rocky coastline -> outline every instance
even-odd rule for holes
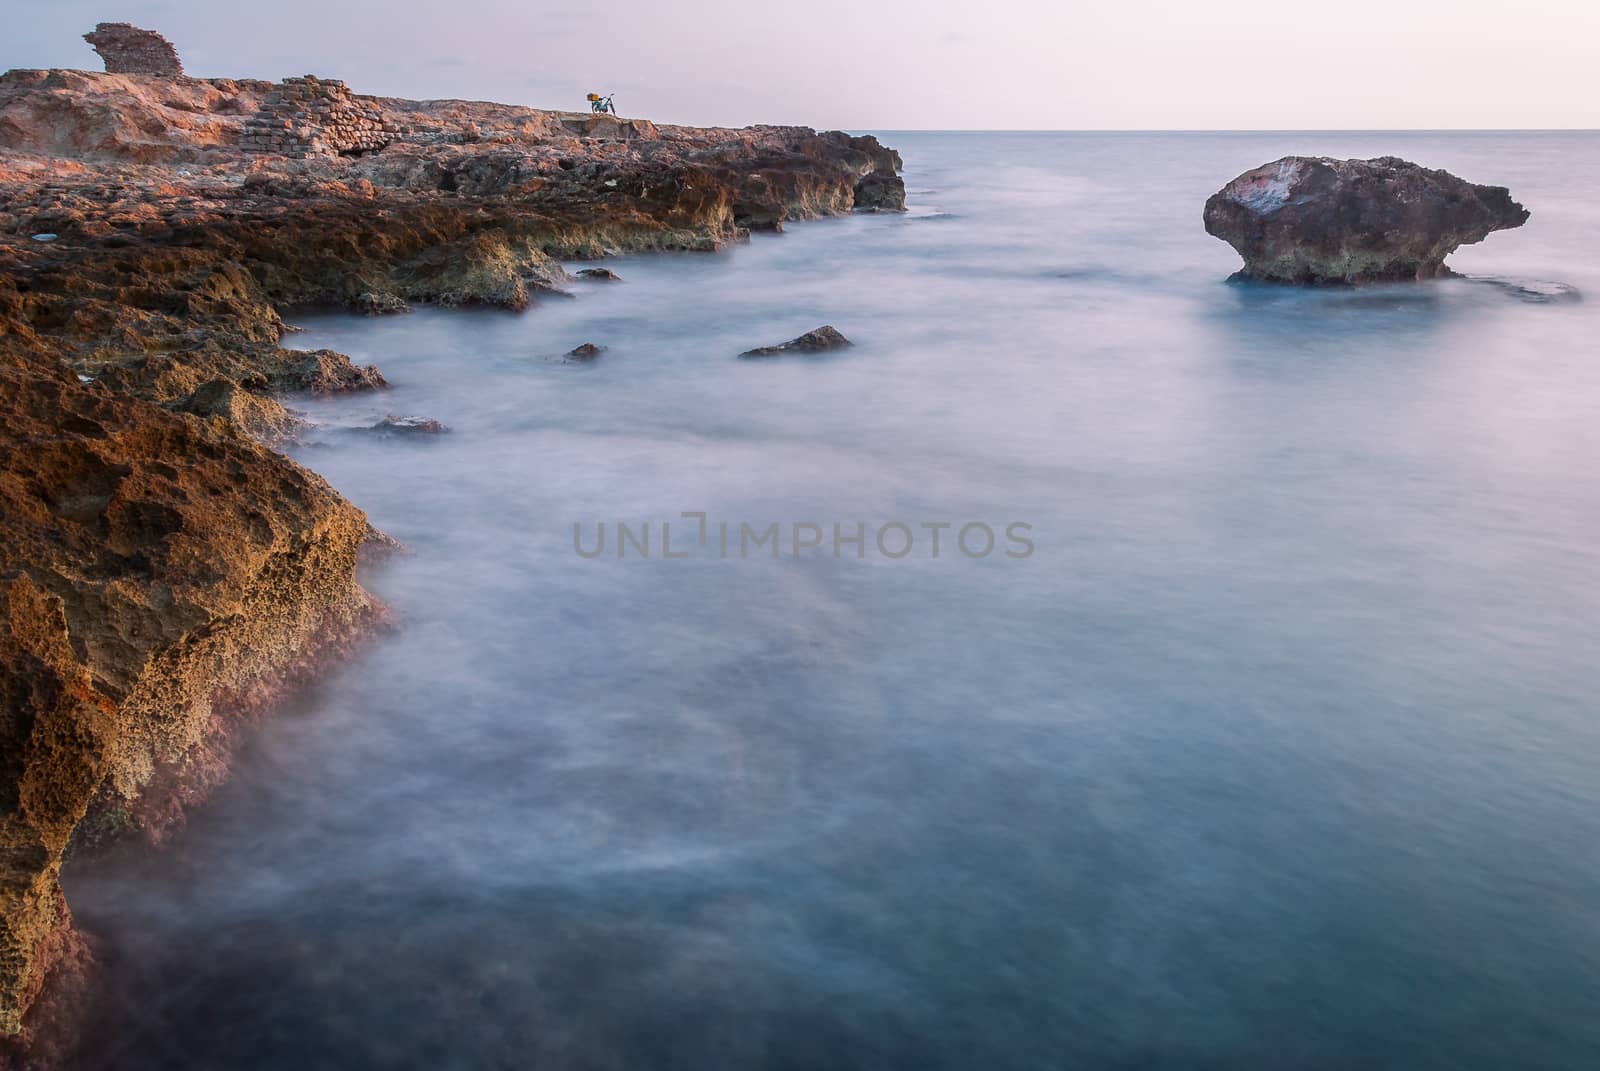
[[[383,609],[358,583],[357,560],[384,544],[361,512],[318,477],[270,448],[295,434],[283,394],[384,389],[382,374],[336,353],[285,350],[283,309],[308,302],[385,315],[418,303],[524,308],[570,281],[558,260],[646,250],[713,250],[792,220],[904,206],[899,156],[872,138],[793,127],[706,129],[483,103],[363,97],[309,76],[280,84],[155,73],[14,70],[0,77],[0,670],[0,1067],[50,1063],[50,1030],[73,1005],[69,988],[90,966],[58,881],[63,860],[112,836],[164,837],[225,773],[232,732],[358,644],[383,620]],[[102,24],[97,47],[123,58],[166,54]]]

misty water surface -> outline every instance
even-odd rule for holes
[[[389,393],[294,402],[321,426],[295,453],[410,548],[366,577],[402,624],[254,737],[235,778],[168,851],[115,857],[66,875],[73,906],[111,957],[88,1068],[933,1068],[1028,1067],[1574,1068],[1600,1065],[1600,430],[1600,303],[1539,300],[1484,282],[1305,292],[1227,284],[1238,258],[1200,227],[1203,199],[1236,173],[1289,152],[1403,156],[1514,189],[1533,219],[1455,257],[1462,272],[1600,291],[1600,139],[1592,135],[913,135],[885,137],[904,152],[914,211],[805,224],[721,254],[616,258],[621,285],[580,284],[524,313],[422,311],[388,320],[304,315],[296,345],[334,347],[383,368]],[[575,556],[572,526],[674,520],[685,510],[734,523],[1028,522],[1034,555],[768,558]],[[742,363],[734,354],[829,322],[858,343],[837,357]],[[347,431],[390,413],[437,417],[454,430],[440,439],[375,438]],[[588,340],[609,348],[589,367],[551,359]]]

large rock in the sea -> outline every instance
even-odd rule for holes
[[[1285,283],[1352,283],[1430,278],[1444,272],[1444,258],[1460,246],[1481,241],[1491,232],[1521,226],[1530,215],[1503,187],[1479,185],[1393,157],[1358,160],[1289,156],[1240,175],[1207,200],[1204,211],[1206,232],[1227,242],[1245,259],[1242,277]]]

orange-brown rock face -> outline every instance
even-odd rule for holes
[[[356,640],[375,617],[374,603],[354,582],[355,557],[369,530],[363,515],[314,475],[240,436],[223,422],[208,423],[43,371],[22,360],[0,370],[0,656],[0,1030],[14,1034],[64,949],[69,920],[56,879],[69,838],[122,829],[141,829],[158,836],[221,777],[232,725]]]
[[[6,993],[0,1029],[9,1034],[23,1030],[21,1014],[38,996],[50,976],[69,966],[61,961],[69,945],[70,919],[58,881],[61,855],[72,832],[101,781],[117,730],[113,704],[96,690],[87,670],[74,654],[62,601],[19,571],[0,574],[0,715],[0,787],[4,794],[0,824],[0,982]]]
[[[379,314],[422,302],[522,307],[569,279],[555,259],[647,250],[713,250],[756,229],[836,212],[903,208],[898,156],[872,139],[789,127],[707,130],[470,102],[358,98],[360,114],[384,126],[388,144],[340,157],[337,146],[373,144],[320,136],[308,111],[303,142],[329,152],[294,159],[246,142],[273,84],[60,71],[12,71],[0,77],[0,700],[0,1036],[25,1037],[38,1012],[71,1004],[49,988],[84,967],[57,879],[65,850],[128,829],[158,837],[223,774],[231,727],[356,642],[378,613],[354,578],[358,550],[372,534],[362,514],[314,475],[260,444],[293,435],[296,420],[274,396],[286,392],[382,389],[382,376],[330,350],[307,354],[281,348],[283,306],[316,301]]]

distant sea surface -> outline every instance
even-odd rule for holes
[[[1593,1068],[1600,1064],[1600,134],[886,134],[905,161],[912,211],[801,224],[718,254],[615,258],[620,284],[581,283],[524,313],[422,311],[388,319],[306,316],[296,345],[337,348],[383,368],[389,393],[294,402],[321,425],[295,453],[409,548],[367,575],[401,625],[252,736],[233,779],[170,847],[68,868],[68,895],[107,961],[84,1068],[885,1068]],[[1292,290],[1228,283],[1238,257],[1201,228],[1203,200],[1239,172],[1289,153],[1404,157],[1513,190],[1533,218],[1452,258],[1471,279],[1363,289]],[[735,354],[828,323],[857,343],[837,356],[738,361]],[[718,523],[782,526],[783,553],[717,554]],[[652,524],[651,555],[585,557],[602,523]],[[449,435],[376,437],[351,430],[393,413],[441,419]],[[896,520],[917,540],[904,558],[881,554],[871,534]],[[953,546],[960,527],[981,521],[999,538],[984,558]],[[833,523],[869,525],[866,554],[832,552]],[[825,532],[823,548],[792,555],[789,531],[809,521]],[[590,366],[554,359],[584,341],[608,347]],[[1033,554],[1008,558],[1010,523],[1026,523]],[[922,524],[950,522],[937,560]],[[688,558],[661,558],[662,520]]]

